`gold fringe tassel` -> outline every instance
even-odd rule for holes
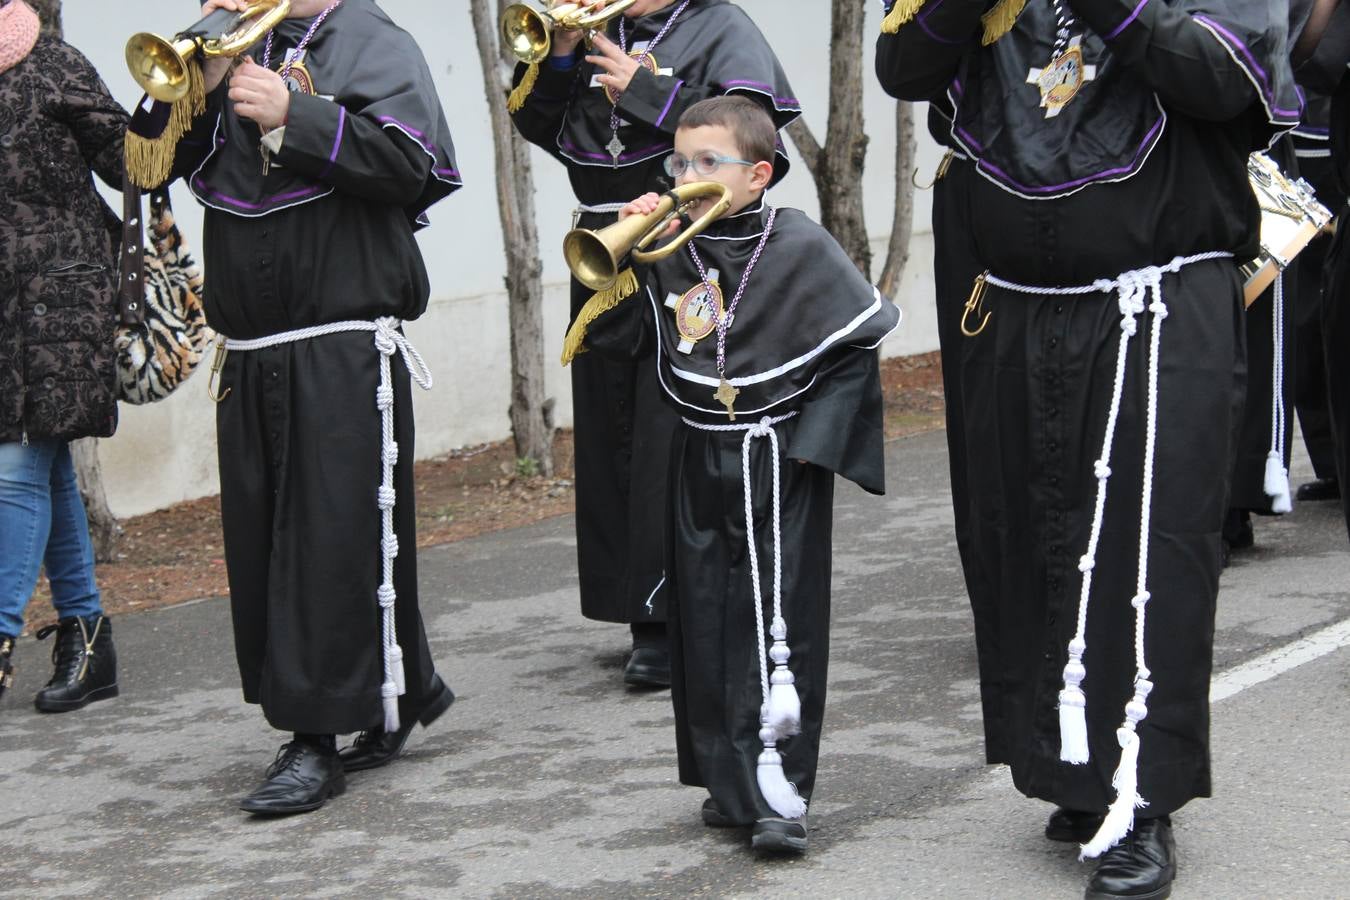
[[[596,292],[584,305],[566,334],[561,360],[563,366],[569,365],[576,356],[586,350],[583,344],[588,326],[600,315],[615,308],[621,301],[636,293],[640,286],[636,276],[630,268],[619,273],[614,284],[608,288]]]
[[[882,33],[892,34],[897,33],[902,26],[912,20],[924,4],[924,0],[898,0],[880,24]]]
[[[1000,0],[997,4],[980,18],[985,28],[981,44],[986,45],[992,44],[1009,32],[1026,5],[1026,0]]]
[[[125,136],[124,151],[126,170],[132,182],[144,189],[158,188],[167,181],[171,173],[177,143],[191,127],[193,120],[206,109],[204,81],[200,67],[194,57],[188,64],[188,93],[172,105],[168,121],[160,135],[145,137],[129,131]]]
[[[522,108],[533,89],[537,80],[539,72],[539,63],[531,63],[527,68],[519,83],[511,92],[507,101],[507,108],[509,113],[514,113]]]

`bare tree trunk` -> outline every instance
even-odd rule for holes
[[[59,38],[63,36],[62,17],[62,0],[29,0],[30,5],[37,11],[42,24],[42,32]]]
[[[70,447],[78,484],[88,518],[91,540],[97,561],[105,563],[115,561],[122,530],[108,504],[97,450],[98,442],[95,437],[72,441]],[[42,33],[57,37],[63,37],[62,16],[62,0],[29,0],[42,21]]]
[[[909,259],[913,225],[914,189],[913,176],[916,152],[916,146],[913,103],[899,102],[896,107],[895,200],[891,233],[886,257],[881,276],[877,283],[881,292],[889,297],[895,297]]]
[[[863,129],[862,94],[862,48],[865,5],[855,0],[832,0],[829,110],[825,143],[820,145],[803,119],[799,118],[786,128],[816,183],[821,212],[821,223],[838,241],[863,274],[870,277],[871,251],[865,224],[861,178],[864,168],[868,138]]]
[[[71,442],[70,447],[77,480],[88,518],[90,534],[96,560],[102,563],[114,562],[122,534],[122,529],[108,506],[97,449],[98,442],[96,438],[85,438]]]
[[[513,128],[506,107],[511,67],[497,39],[497,24],[502,2],[489,6],[488,0],[471,0],[470,7],[489,109],[494,146],[497,197],[506,257],[506,284],[509,306],[511,372],[511,400],[509,412],[517,458],[531,460],[541,474],[550,475],[554,472],[552,400],[545,397],[544,366],[542,269],[535,218],[534,191],[528,145]]]

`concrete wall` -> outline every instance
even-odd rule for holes
[[[419,235],[433,285],[429,313],[406,329],[432,367],[437,383],[431,394],[417,393],[418,457],[436,455],[457,447],[508,437],[509,355],[501,235],[494,196],[492,147],[484,92],[466,0],[383,0],[384,8],[419,39],[435,77],[455,139],[466,187],[431,210],[432,225]],[[118,435],[100,445],[111,503],[118,516],[134,515],[217,491],[213,412],[202,373],[167,401],[143,409],[124,406]],[[189,0],[65,0],[66,38],[90,57],[117,98],[130,108],[140,95],[122,60],[124,42],[133,30],[170,32],[191,22],[197,6]],[[773,0],[740,0],[778,52],[813,129],[823,138],[827,113],[829,4],[819,0],[787,4]],[[566,324],[567,272],[558,251],[574,204],[560,165],[536,150],[534,159],[541,246],[545,249],[547,352],[552,364]],[[871,40],[879,21],[878,4],[868,3],[865,113],[870,137],[866,213],[879,252],[883,252],[893,199],[894,105],[873,82]],[[907,321],[883,348],[887,356],[923,352],[937,348],[933,311],[928,194],[916,199],[916,232],[904,286],[898,299]],[[772,203],[817,212],[814,185],[800,162],[773,194]],[[202,215],[189,194],[178,185],[174,204],[189,240],[198,243]],[[570,426],[570,394],[566,371],[550,364],[548,389],[557,399],[558,423]],[[931,173],[939,153],[920,126],[920,169]]]

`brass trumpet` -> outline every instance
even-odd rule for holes
[[[630,254],[638,262],[652,262],[669,256],[726,212],[731,204],[731,189],[717,182],[695,182],[678,186],[662,195],[655,211],[645,215],[633,216],[598,230],[574,229],[564,237],[563,254],[569,268],[578,280],[593,290],[605,290],[617,280],[621,259]],[[647,250],[667,229],[671,221],[683,215],[699,200],[717,197],[711,209],[664,245],[654,250]]]
[[[577,2],[562,2],[550,7],[540,0],[522,0],[505,7],[500,22],[502,35],[512,55],[521,62],[531,64],[543,61],[549,55],[553,30],[595,29],[633,5],[637,0],[617,0],[599,11],[592,13],[584,4]]]
[[[243,53],[290,13],[290,0],[253,0],[246,10],[239,12],[217,9],[170,40],[148,32],[133,34],[125,47],[125,58],[133,78],[152,99],[173,104],[189,91],[188,61],[197,54],[207,57],[233,57]]]

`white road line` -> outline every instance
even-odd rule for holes
[[[1210,694],[1210,703],[1226,699],[1245,689],[1259,684],[1305,663],[1309,662],[1350,644],[1350,619],[1347,619],[1226,671],[1212,680]]]

